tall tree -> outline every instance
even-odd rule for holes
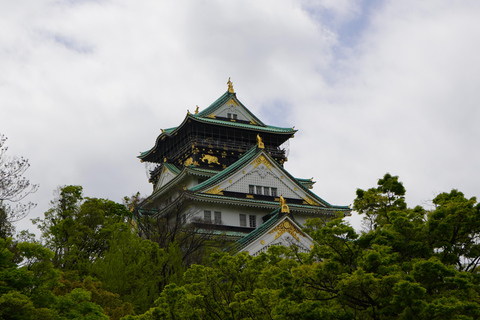
[[[101,256],[108,249],[114,230],[125,225],[130,213],[123,205],[105,199],[91,198],[83,198],[81,186],[66,186],[59,189],[56,199],[51,202],[51,208],[45,214],[45,218],[32,220],[39,226],[46,244],[55,253],[54,262],[55,266],[63,270],[78,270],[82,275],[87,273],[91,263]]]
[[[391,223],[391,212],[397,210],[402,210],[406,209],[405,194],[405,189],[402,182],[398,181],[398,176],[393,176],[387,172],[383,178],[379,179],[376,188],[371,188],[367,190],[357,189],[356,193],[357,197],[354,201],[354,210],[365,215],[364,219],[365,225],[367,230],[372,230],[381,225],[387,224]]]
[[[0,237],[12,236],[13,230],[12,223],[24,218],[28,214],[29,210],[35,206],[33,202],[23,203],[19,202],[28,195],[34,192],[38,189],[38,185],[32,183],[23,175],[30,165],[27,159],[15,156],[11,157],[6,154],[9,147],[5,145],[7,138],[2,134],[0,134]]]

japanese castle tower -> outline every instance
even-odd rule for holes
[[[282,144],[292,138],[297,130],[266,125],[239,101],[229,79],[228,90],[207,108],[200,111],[198,107],[193,114],[189,112],[179,126],[163,130],[156,140],[154,147],[138,156],[141,161],[154,165],[154,169],[150,171],[150,181],[153,185],[153,193],[140,204],[140,213],[180,220],[183,224],[194,224],[198,232],[212,232],[232,240],[231,250],[248,252],[254,256],[274,245],[297,245],[301,251],[309,251],[314,242],[302,229],[302,225],[308,218],[321,217],[333,217],[338,214],[349,215],[350,207],[331,205],[310,190],[314,183],[311,179],[295,178],[285,170],[284,163],[287,159]]]

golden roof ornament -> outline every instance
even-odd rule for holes
[[[196,104],[195,115],[197,115],[199,111],[199,109],[198,104],[197,106]]]
[[[263,144],[262,139],[259,135],[258,133],[257,135],[257,140],[258,148],[263,149],[264,149],[264,142]]]
[[[233,84],[230,79],[230,76],[227,82],[228,88],[228,92],[231,93],[235,93],[233,88]]]
[[[281,212],[284,213],[290,213],[288,205],[287,206],[286,201],[283,197],[283,195],[281,195],[280,198]]]

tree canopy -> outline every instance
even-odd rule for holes
[[[9,237],[0,237],[0,319],[122,319],[127,320],[188,319],[480,319],[480,288],[479,263],[480,205],[474,197],[468,198],[458,190],[437,194],[429,208],[408,208],[405,201],[406,190],[398,177],[386,174],[375,187],[367,190],[358,189],[353,208],[365,218],[367,227],[360,233],[340,218],[330,220],[310,219],[303,228],[316,242],[310,253],[301,253],[294,247],[274,247],[254,257],[244,253],[232,255],[221,250],[207,255],[193,264],[185,246],[196,241],[193,233],[171,234],[173,226],[158,226],[158,234],[149,239],[141,236],[132,221],[132,213],[126,206],[104,199],[85,197],[80,186],[61,186],[44,219],[35,220],[43,233],[43,244],[24,232],[16,241]]]

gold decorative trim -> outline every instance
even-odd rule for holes
[[[258,133],[256,139],[257,137],[257,140],[258,148],[262,149],[266,148],[264,146],[264,142],[263,144],[262,139]]]
[[[257,121],[256,123],[252,118],[252,121],[251,119],[249,123],[253,125],[258,125]]]
[[[262,155],[256,159],[251,163],[254,164],[254,168],[258,167],[260,164],[264,164],[270,171],[272,166],[271,164],[264,155]]]
[[[308,196],[305,196],[305,198],[303,198],[304,201],[310,205],[315,206],[320,206],[320,204]]]
[[[261,240],[261,244],[264,245],[265,244],[265,240]]]
[[[245,198],[254,199],[254,196],[252,195],[247,194],[246,196],[247,197]]]
[[[196,116],[199,112],[199,108],[198,105],[196,105],[195,114]]]
[[[214,156],[206,154],[202,154],[201,162],[208,162],[208,164],[212,164],[212,163],[221,165],[220,164],[218,161],[218,158]]]
[[[205,193],[209,194],[222,195],[223,195],[223,189],[220,189],[219,186],[216,186],[207,191]]]
[[[211,114],[207,116],[209,118],[216,119],[216,118],[215,114]]]
[[[236,107],[238,106],[237,101],[236,103],[235,99],[231,98],[227,103],[227,105],[231,105],[232,104]]]
[[[285,220],[282,222],[269,232],[269,234],[271,234],[275,232],[277,232],[275,236],[275,240],[285,233],[286,232],[293,236],[297,241],[300,241],[299,236],[299,234],[303,236],[300,230],[299,230],[292,224],[289,221]]]
[[[286,201],[282,195],[280,197],[281,212],[284,213],[290,213],[288,205],[287,206]]]
[[[231,93],[235,93],[233,88],[233,84],[230,79],[230,76],[227,82],[228,88],[228,92]]]
[[[184,166],[189,166],[193,164],[193,162],[194,162],[192,157],[188,158],[186,161],[185,159]]]

